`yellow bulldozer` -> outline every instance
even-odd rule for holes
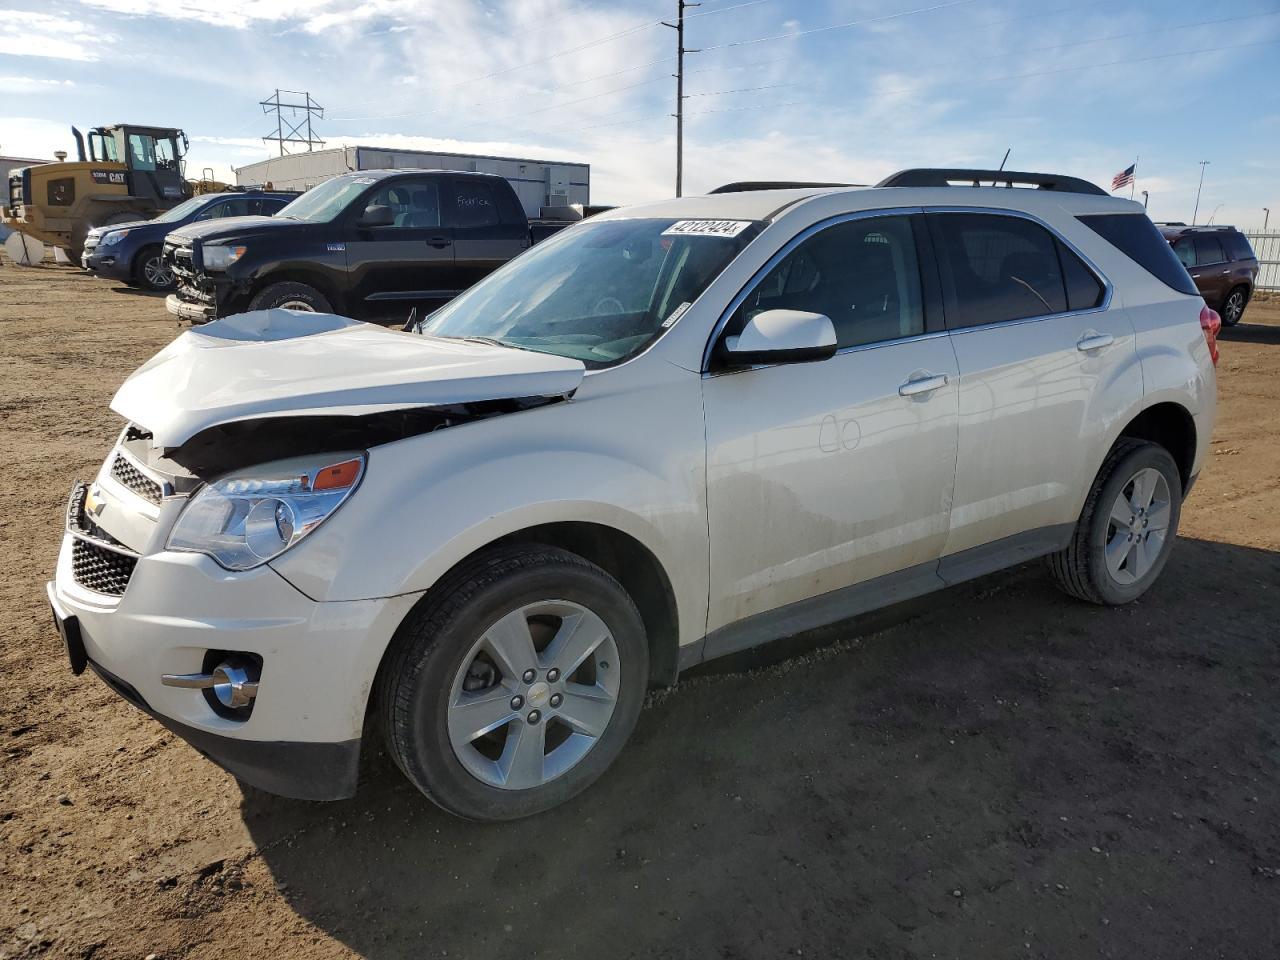
[[[194,187],[184,179],[184,158],[189,144],[183,130],[124,124],[93,128],[86,137],[72,126],[78,160],[56,162],[12,170],[7,184],[1,220],[7,226],[65,250],[74,264],[79,262],[86,233],[94,227],[150,218],[191,197]]]

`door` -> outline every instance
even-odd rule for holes
[[[1220,304],[1225,296],[1231,273],[1225,252],[1218,236],[1202,234],[1193,235],[1195,254],[1195,266],[1189,269],[1192,277],[1205,300],[1211,307]]]
[[[787,308],[825,313],[835,325],[839,353],[823,362],[784,364],[730,372],[712,370],[703,382],[707,446],[707,489],[711,559],[709,633],[773,611],[773,619],[793,611],[819,611],[817,620],[791,619],[783,629],[801,629],[859,611],[846,603],[853,585],[896,573],[937,586],[934,567],[946,539],[956,453],[956,363],[947,335],[929,328],[922,280],[923,239],[908,215],[848,218],[797,240],[750,290],[721,335],[737,334],[749,316],[764,309]],[[713,640],[709,655],[749,644],[749,639]],[[862,608],[889,602],[894,595],[888,586]],[[747,623],[772,623],[768,616]]]
[[[523,211],[512,192],[485,178],[458,176],[453,180],[455,204],[451,221],[454,226],[454,252],[458,286],[462,289],[470,287],[529,246],[529,227]]]
[[[442,224],[441,178],[399,178],[379,185],[352,211],[346,251],[351,277],[352,303],[361,305],[365,316],[405,316],[414,307],[436,306],[458,293],[454,270],[453,231]],[[389,226],[365,228],[355,225],[366,207],[377,205],[391,207],[395,221]]]
[[[948,325],[959,368],[959,443],[950,535],[944,553],[943,576],[970,551],[990,546],[991,570],[1005,565],[997,550],[1041,552],[1069,533],[1105,451],[1102,447],[1118,410],[1126,410],[1142,396],[1142,382],[1132,327],[1123,310],[1109,301],[1105,284],[1064,241],[1035,221],[1014,215],[939,211],[929,215],[942,277]]]
[[[150,201],[159,209],[170,207],[183,199],[186,191],[175,141],[171,138],[157,136],[151,133],[128,131],[126,137],[126,163],[132,174],[131,178],[133,193]]]

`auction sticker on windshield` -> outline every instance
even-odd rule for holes
[[[732,220],[683,220],[675,223],[663,231],[663,235],[735,237],[750,225],[752,221]]]

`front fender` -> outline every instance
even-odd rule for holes
[[[370,599],[425,591],[466,556],[503,537],[534,526],[560,522],[596,523],[631,535],[657,558],[675,592],[682,639],[705,631],[708,561],[704,471],[705,461],[699,377],[655,359],[646,365],[662,382],[629,389],[624,371],[588,378],[574,400],[452,427],[371,449],[362,487],[321,529],[271,564],[302,592],[318,600]]]

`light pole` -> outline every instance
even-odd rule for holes
[[[1143,204],[1145,211],[1148,207],[1149,197],[1149,192],[1145,190],[1142,193],[1144,199]]]
[[[1267,230],[1267,226],[1269,219],[1269,215],[1270,211],[1269,208],[1264,207],[1264,222],[1262,231],[1264,234]]]
[[[1200,161],[1201,170],[1194,211],[1192,225],[1195,226],[1198,213],[1198,209],[1205,171],[1205,167],[1211,162],[1210,161]]]
[[[1219,203],[1214,209],[1212,213],[1207,222],[1207,225],[1212,225],[1212,224],[1217,212],[1223,204]]]

